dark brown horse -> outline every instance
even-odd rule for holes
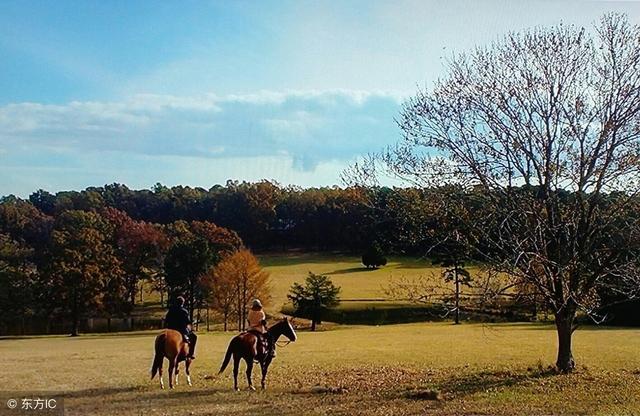
[[[165,329],[162,333],[157,336],[155,340],[155,355],[151,371],[151,380],[155,377],[156,373],[159,373],[160,385],[164,390],[164,384],[162,376],[162,369],[164,358],[167,358],[169,362],[169,388],[172,389],[174,384],[173,377],[175,373],[175,384],[178,384],[179,363],[185,360],[185,371],[188,385],[192,386],[190,375],[191,358],[188,358],[189,346],[183,339],[183,335],[178,331],[169,329]]]
[[[251,332],[243,332],[233,338],[229,344],[223,363],[218,374],[223,373],[233,355],[234,365],[233,371],[234,381],[234,390],[239,391],[237,380],[240,359],[244,359],[247,367],[246,373],[249,389],[255,390],[252,384],[252,372],[254,361],[260,362],[262,376],[261,381],[262,390],[266,388],[265,381],[268,369],[273,357],[272,357],[265,351],[259,354],[258,336]],[[297,338],[296,334],[289,320],[286,317],[268,329],[268,334],[272,337],[274,344],[278,340],[280,336],[284,336],[294,343]]]

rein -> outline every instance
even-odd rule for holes
[[[290,340],[286,340],[288,341],[275,341],[275,345],[282,348],[287,346],[288,345],[293,341]],[[279,331],[273,335],[277,335],[277,339],[278,338],[282,335],[284,335]],[[277,324],[272,328],[270,329],[275,329],[279,324]]]

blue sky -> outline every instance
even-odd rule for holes
[[[605,11],[625,11],[633,22],[640,23],[640,2],[586,1],[225,1],[0,1],[0,196],[12,193],[23,197],[40,188],[53,192],[117,182],[136,188],[148,188],[157,182],[208,187],[230,178],[242,180],[274,179],[281,183],[314,186],[339,184],[340,171],[361,154],[395,142],[399,133],[394,123],[403,99],[444,74],[447,56],[493,41],[508,31],[563,22],[589,26]]]

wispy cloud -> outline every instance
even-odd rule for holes
[[[28,146],[34,149],[56,147],[82,151],[127,151],[136,153],[210,157],[251,156],[286,154],[317,161],[348,158],[372,145],[378,146],[385,141],[390,142],[394,134],[393,117],[397,111],[400,98],[394,94],[336,90],[322,91],[261,92],[253,94],[220,96],[210,94],[194,97],[181,97],[165,95],[136,95],[120,102],[72,102],[62,105],[47,105],[35,103],[10,104],[0,107],[0,147]]]
[[[324,181],[336,184],[341,166],[361,154],[394,141],[398,133],[393,119],[398,111],[402,97],[394,93],[339,90],[324,91],[263,91],[251,94],[183,96],[141,94],[116,102],[79,101],[58,105],[31,103],[8,104],[0,107],[0,149],[6,149],[0,156],[6,169],[23,174],[31,169],[33,181],[23,193],[30,192],[46,183],[43,179],[37,180],[46,169],[55,168],[62,179],[64,170],[71,176],[71,169],[84,171],[85,180],[101,178],[104,183],[120,179],[126,183],[139,180],[143,169],[147,171],[146,178],[154,173],[161,179],[213,176],[211,180],[219,180],[223,171],[227,178],[272,178],[285,182],[291,178],[305,179],[302,185]],[[29,180],[23,176],[20,181],[25,188]],[[336,167],[331,177],[327,177],[330,167]],[[162,174],[154,167],[162,162]],[[243,165],[250,162],[250,169]]]

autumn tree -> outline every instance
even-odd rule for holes
[[[224,332],[228,330],[228,324],[236,309],[237,302],[236,301],[237,290],[233,280],[234,273],[228,273],[224,270],[228,267],[223,260],[216,268],[212,268],[201,278],[201,282],[205,295],[208,307],[221,314],[223,319]]]
[[[339,304],[339,297],[340,287],[336,287],[327,276],[317,275],[309,272],[304,285],[296,282],[291,287],[290,292],[287,296],[294,306],[296,315],[310,318],[312,322],[311,330],[315,331],[316,325],[320,324],[326,312]]]
[[[102,210],[100,214],[114,226],[113,241],[119,259],[121,259],[127,298],[132,309],[135,304],[140,283],[144,280],[151,280],[160,273],[163,265],[164,256],[168,248],[169,241],[159,226],[142,221],[136,221],[130,218],[125,212],[110,207]]]
[[[187,301],[187,307],[193,320],[195,309],[200,309],[203,298],[199,282],[201,277],[212,267],[216,265],[221,259],[242,247],[242,242],[235,232],[226,229],[207,222],[194,221],[190,223],[182,221],[176,221],[168,231],[173,241],[165,257],[164,264],[166,283],[172,292],[184,294]]]
[[[44,252],[44,248],[48,244],[51,230],[53,223],[53,217],[47,215],[28,202],[15,197],[5,197],[0,200],[0,232],[8,234],[11,238],[20,243],[23,243],[33,248],[37,251],[32,254],[37,255]]]
[[[421,90],[404,104],[399,122],[405,138],[396,145],[360,163],[345,176],[360,180],[382,171],[420,186],[434,186],[450,183],[467,192],[475,189],[485,211],[471,213],[468,228],[478,256],[495,270],[508,273],[518,282],[532,284],[554,314],[558,340],[557,368],[565,373],[573,370],[572,339],[578,311],[599,320],[598,312],[602,304],[598,288],[606,288],[629,297],[638,296],[638,260],[640,219],[624,214],[635,204],[640,182],[640,27],[630,24],[626,16],[610,14],[603,17],[593,31],[568,25],[562,25],[510,34],[493,44],[451,58],[447,75],[430,89]]]
[[[16,241],[7,234],[0,233],[0,288],[0,310],[5,311],[0,318],[0,324],[8,325],[18,323],[22,326],[26,317],[34,315],[37,309],[35,293],[37,289],[36,284],[37,271],[34,264],[29,261],[33,250],[29,247]],[[25,328],[21,328],[23,333]]]
[[[37,208],[44,213],[51,216],[54,212],[55,206],[55,196],[45,190],[40,189],[29,196],[29,201]]]
[[[237,317],[239,330],[243,330],[246,326],[247,310],[253,299],[259,298],[266,305],[271,298],[270,278],[269,273],[262,269],[257,258],[248,249],[241,249],[225,258],[204,277],[203,284],[208,290],[210,300],[214,309],[223,314],[225,331],[227,327],[227,320],[232,313]]]
[[[105,294],[111,297],[124,294],[120,264],[110,243],[112,228],[98,213],[72,210],[66,211],[57,217],[51,236],[50,249],[50,260],[45,271],[46,278],[53,289],[52,294],[57,298],[64,314],[70,318],[72,323],[71,335],[78,336],[80,318],[98,310],[103,304]]]

